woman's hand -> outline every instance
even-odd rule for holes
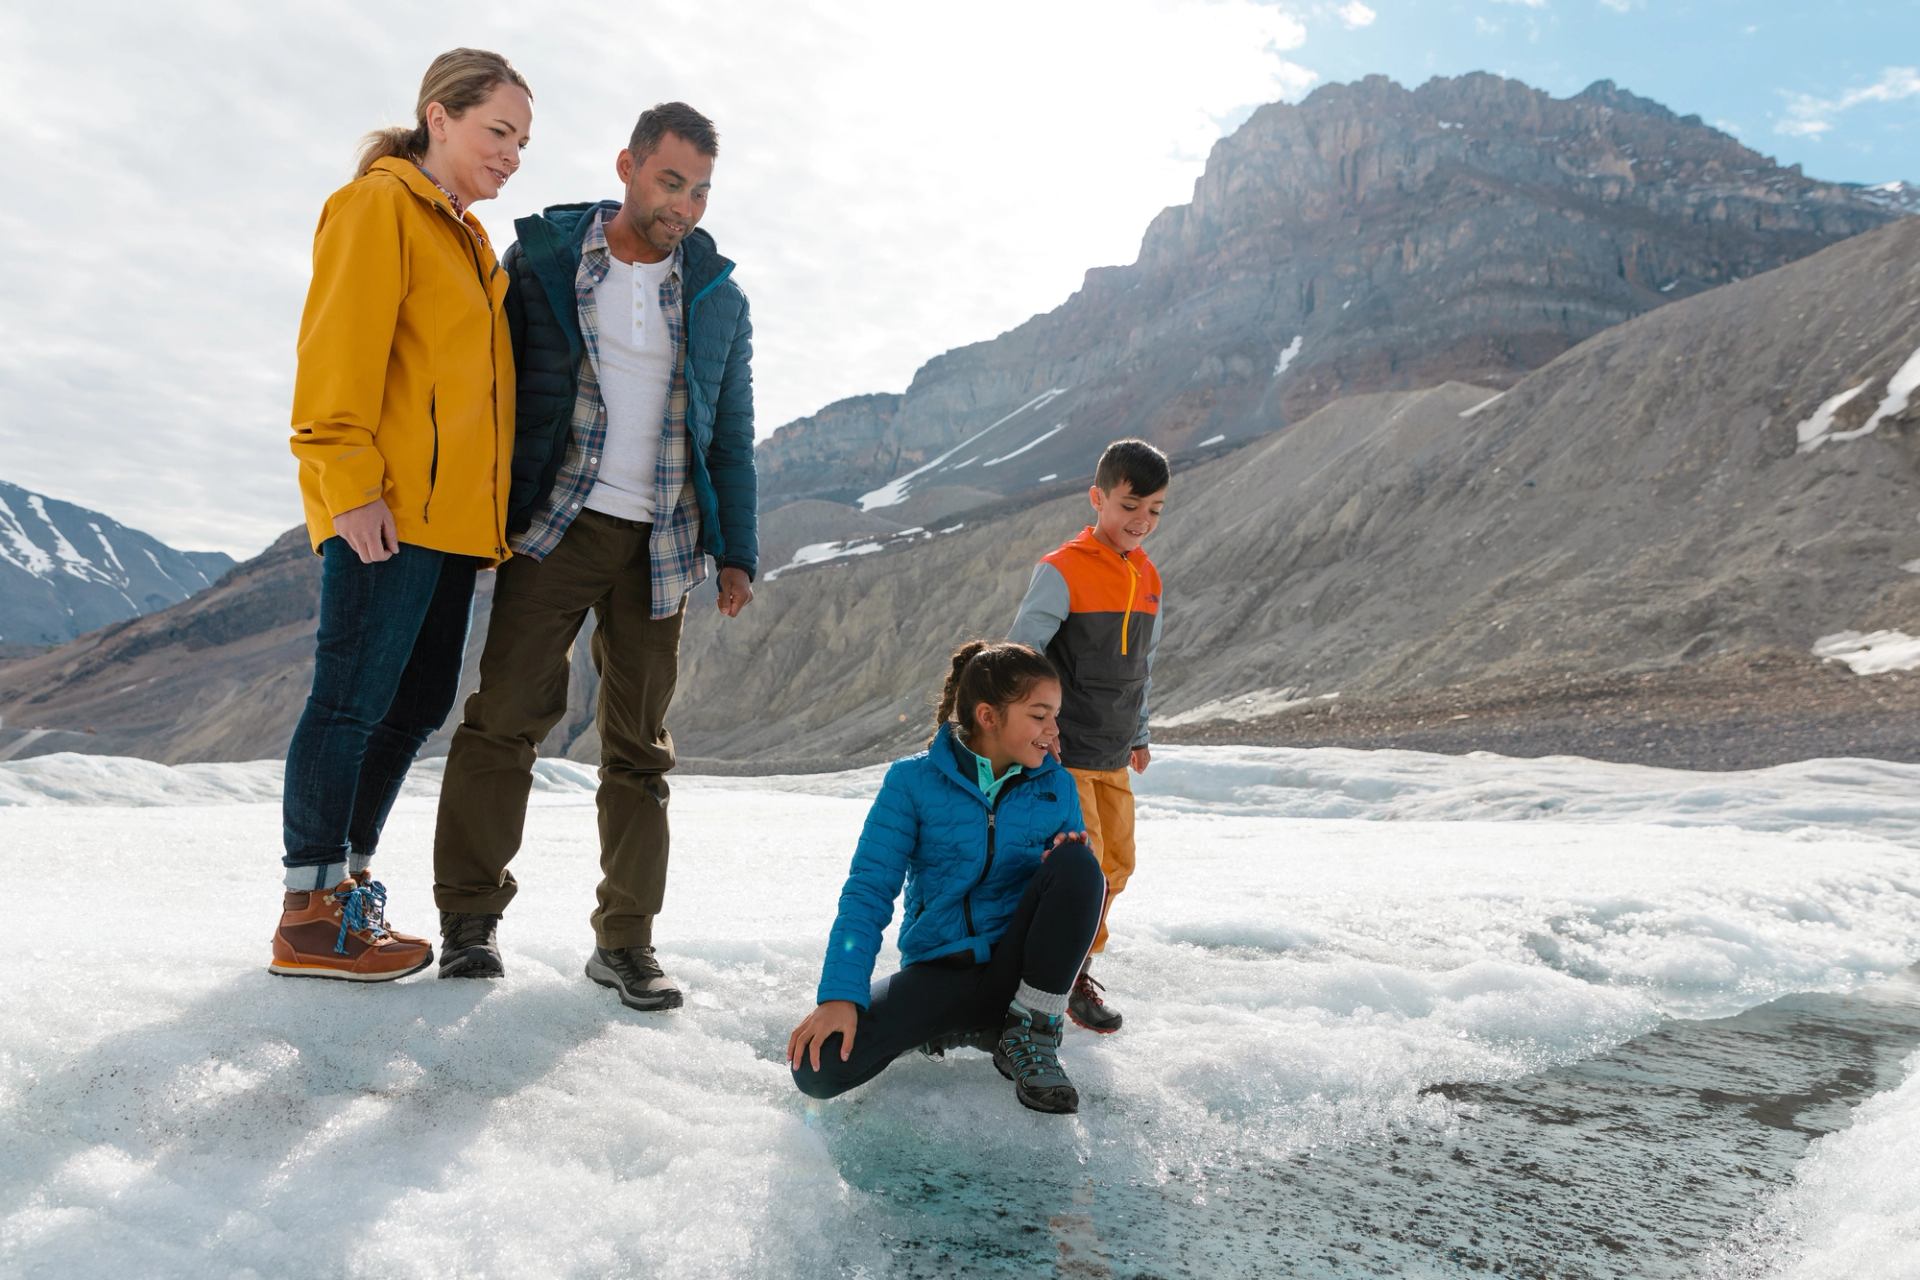
[[[819,1053],[821,1045],[836,1032],[842,1035],[841,1060],[848,1060],[853,1046],[857,1027],[858,1007],[851,1001],[837,1000],[820,1003],[791,1033],[787,1049],[789,1068],[797,1071],[803,1058],[809,1055],[811,1068],[817,1072],[820,1067]]]
[[[390,510],[382,498],[334,516],[333,523],[334,531],[343,538],[364,563],[375,563],[392,557],[399,549],[396,524]]]

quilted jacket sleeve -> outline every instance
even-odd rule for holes
[[[907,761],[893,764],[867,817],[840,899],[837,916],[830,932],[817,1001],[846,1000],[867,1008],[873,967],[919,837],[919,819],[907,782]]]
[[[754,416],[752,374],[752,326],[746,295],[741,292],[739,316],[721,380],[708,465],[716,493],[724,550],[721,566],[742,568],[751,579],[757,571],[757,481],[754,459]]]

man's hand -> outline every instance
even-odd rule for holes
[[[1136,774],[1144,773],[1148,767],[1151,758],[1150,747],[1145,744],[1131,749],[1129,762],[1132,769]]]
[[[787,1049],[787,1059],[791,1070],[797,1070],[804,1057],[808,1059],[813,1070],[820,1070],[820,1046],[835,1033],[842,1034],[841,1060],[846,1061],[850,1056],[857,1028],[858,1008],[853,1002],[841,1000],[822,1002],[791,1032]]]
[[[751,583],[745,571],[737,567],[725,567],[719,573],[717,605],[719,611],[729,617],[737,617],[741,611],[754,598]]]
[[[391,558],[399,549],[396,524],[390,510],[382,498],[337,515],[333,520],[334,531],[342,537],[364,563],[375,563]]]

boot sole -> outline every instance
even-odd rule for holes
[[[1068,1018],[1076,1027],[1101,1035],[1111,1035],[1121,1029],[1122,1023],[1116,1022],[1110,1026],[1103,1027],[1083,1021],[1069,1009],[1066,1014]]]
[[[438,976],[442,979],[491,979],[504,977],[504,964],[496,957],[459,952],[449,956],[443,954]]]
[[[433,957],[430,951],[418,965],[411,968],[389,972],[361,973],[346,971],[323,965],[303,965],[276,961],[269,964],[269,972],[274,975],[348,981],[367,983],[391,981],[419,972],[432,964]]]
[[[661,1011],[682,1007],[683,997],[680,991],[649,992],[640,997],[631,997],[611,970],[590,960],[585,967],[585,975],[596,984],[615,990],[623,1006],[642,1011]]]
[[[1015,1083],[1016,1097],[1023,1107],[1044,1114],[1055,1114],[1068,1115],[1077,1114],[1077,1093],[1071,1106],[1051,1106],[1043,1105],[1031,1099],[1029,1094],[1020,1088],[1015,1078],[1010,1065],[997,1051],[993,1056],[993,1064],[998,1072],[1007,1080]]]

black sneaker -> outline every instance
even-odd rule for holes
[[[1017,1002],[1009,1006],[1006,1022],[993,1050],[993,1061],[1000,1074],[1014,1082],[1019,1102],[1030,1109],[1053,1114],[1074,1114],[1077,1110],[1077,1092],[1059,1062],[1058,1051],[1064,1030],[1064,1020],[1061,1016],[1032,1013]]]
[[[615,989],[622,1003],[631,1008],[650,1011],[676,1008],[682,1005],[682,994],[673,981],[664,974],[650,946],[611,949],[597,946],[585,969],[586,975],[596,983]]]
[[[919,1051],[930,1058],[941,1059],[950,1049],[969,1048],[992,1054],[1000,1034],[999,1027],[983,1027],[967,1031],[954,1032],[939,1036],[920,1046]]]
[[[1070,993],[1067,1008],[1068,1015],[1078,1027],[1101,1034],[1109,1034],[1119,1031],[1123,1022],[1122,1015],[1105,1003],[1102,997],[1103,986],[1091,977],[1089,973],[1083,972],[1078,977]]]
[[[439,978],[498,978],[504,976],[504,966],[497,946],[496,931],[501,917],[497,914],[470,913],[442,910],[440,914],[442,939]]]

